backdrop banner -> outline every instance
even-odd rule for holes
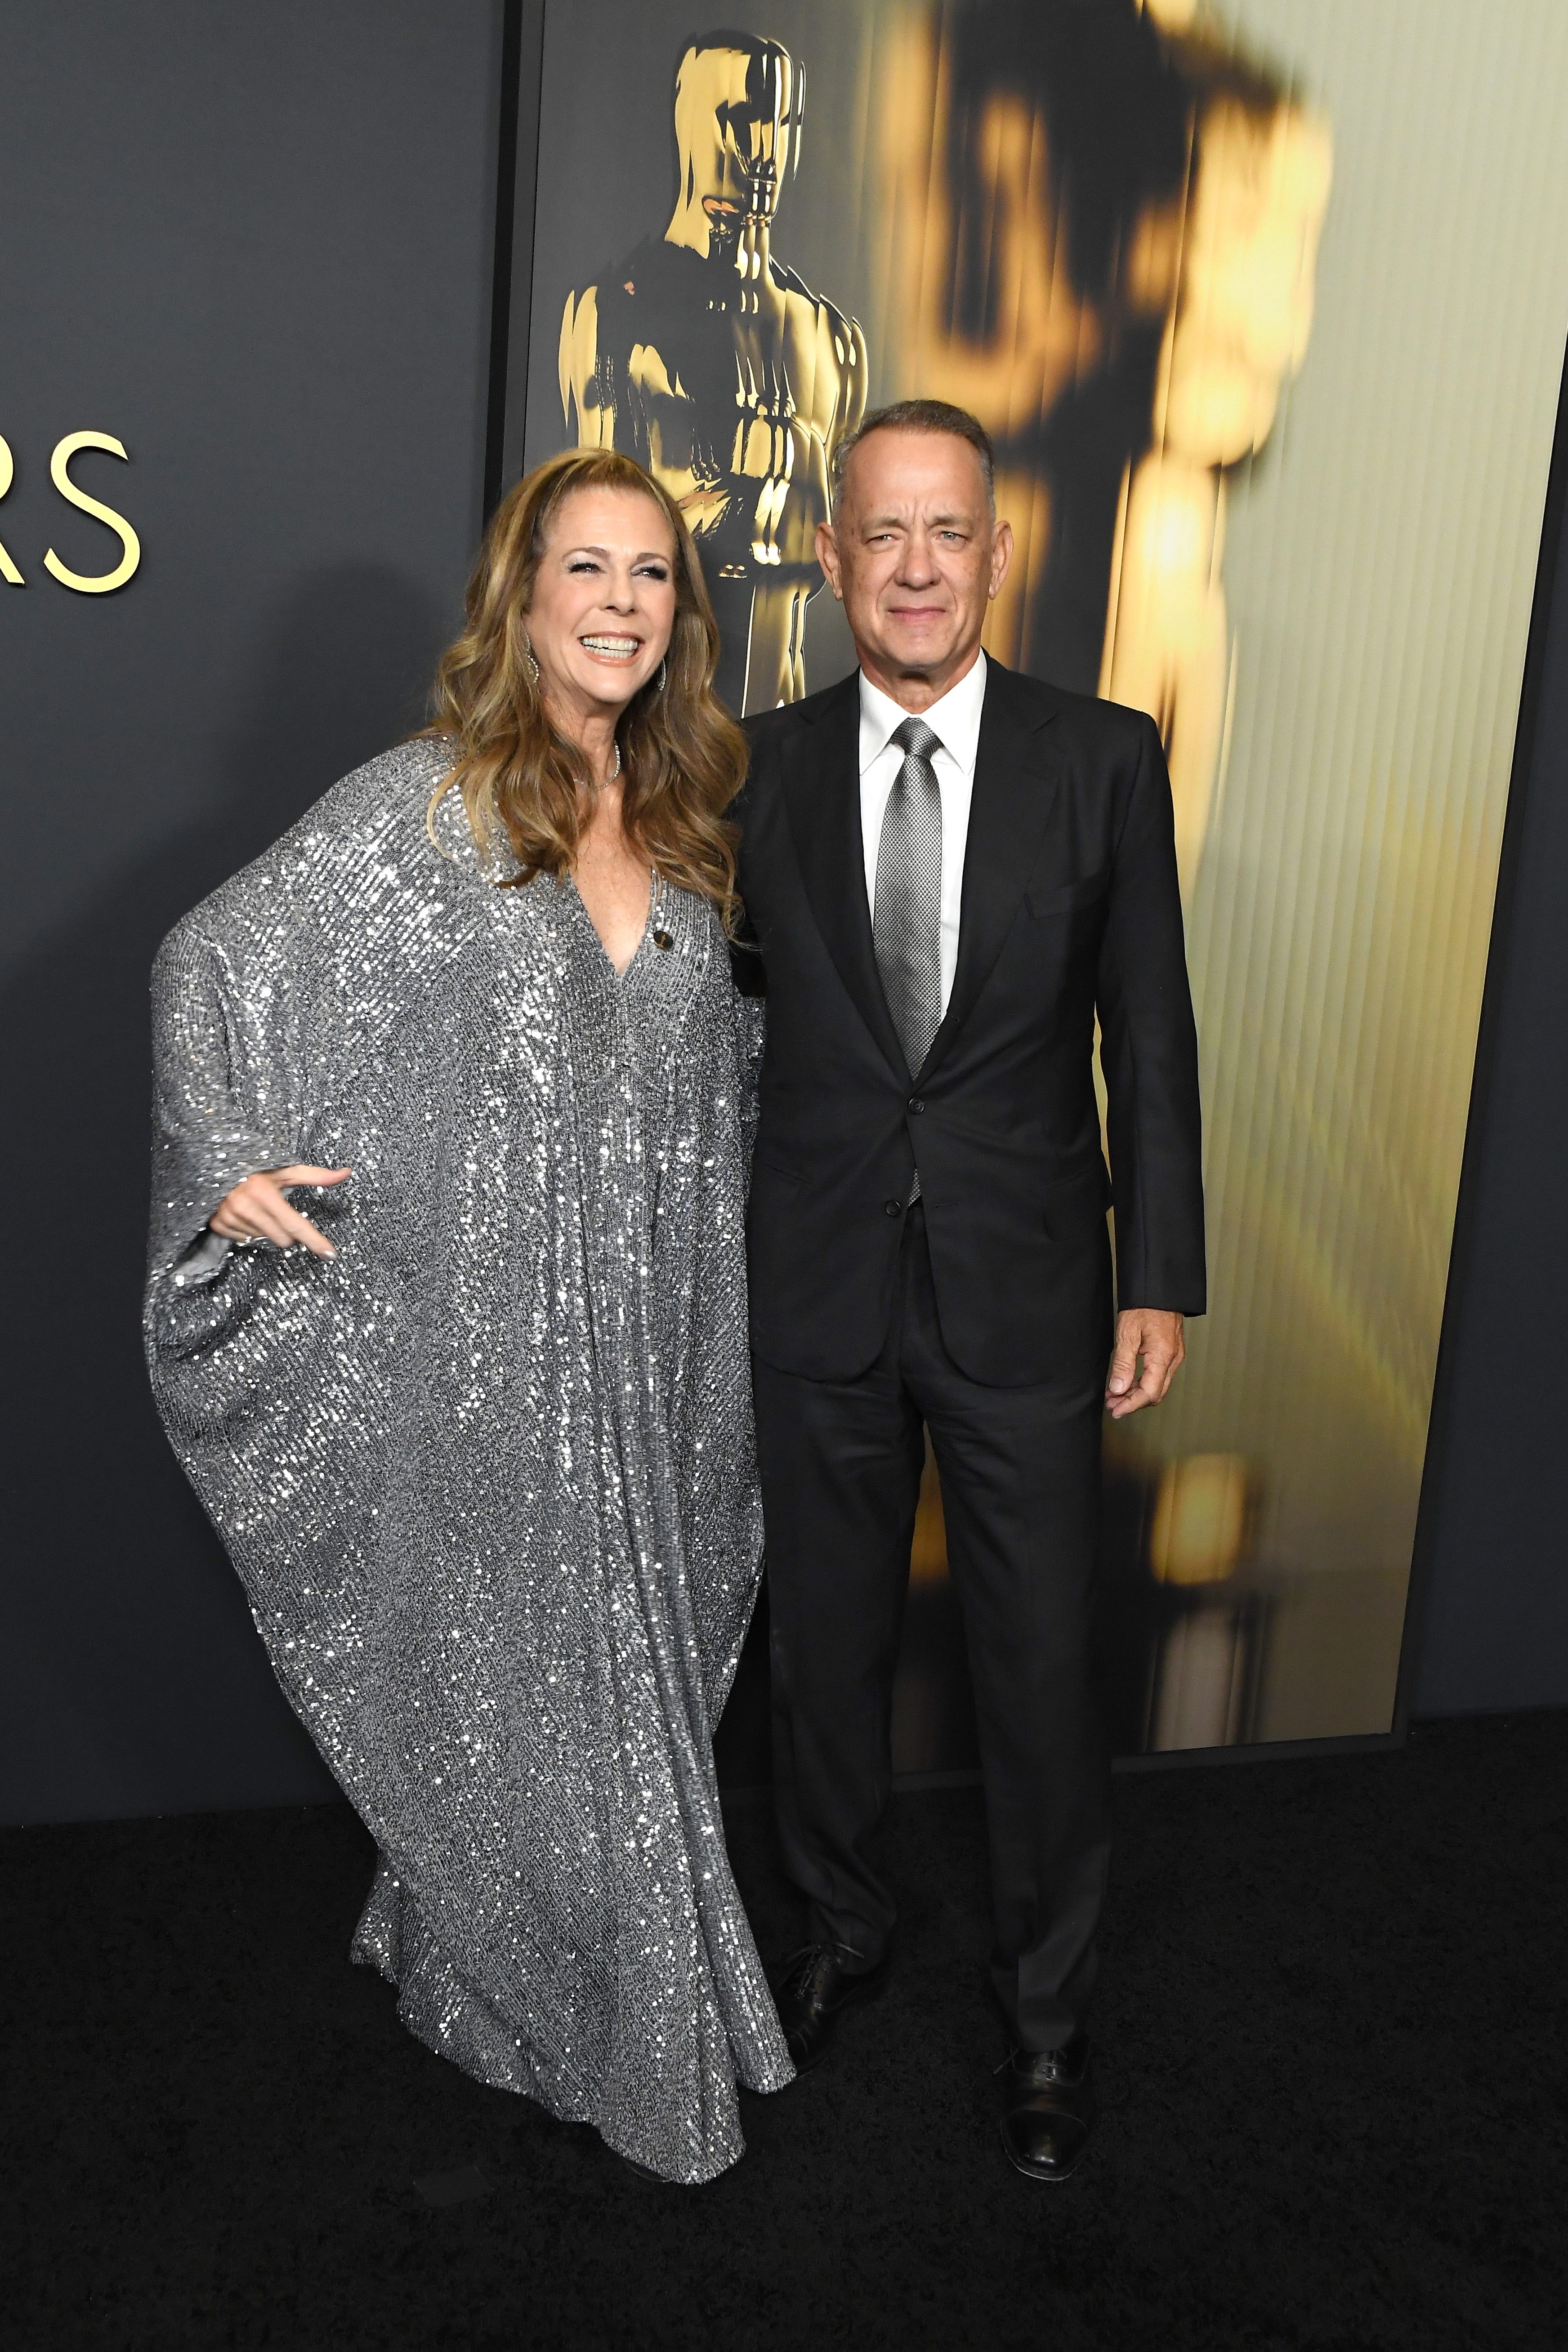
[[[1554,0],[1482,11],[1467,0],[1244,0],[1220,12],[1184,0],[793,0],[726,5],[721,29],[694,27],[689,0],[545,1],[530,316],[513,317],[514,370],[526,372],[525,463],[577,442],[623,446],[657,471],[691,518],[724,633],[721,688],[736,709],[758,710],[830,683],[854,658],[811,551],[834,444],[869,405],[916,394],[960,402],[988,425],[1018,556],[985,641],[1003,661],[1152,712],[1170,756],[1205,1083],[1212,1304],[1170,1404],[1108,1434],[1106,1659],[1121,1753],[1389,1733],[1568,307],[1568,13]],[[933,1476],[916,1536],[894,1734],[900,1771],[964,1768],[974,1743]]]

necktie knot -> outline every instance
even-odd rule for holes
[[[941,740],[921,718],[911,715],[905,718],[893,731],[889,740],[908,756],[929,761],[936,750],[942,748]]]

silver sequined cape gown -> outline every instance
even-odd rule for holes
[[[618,980],[571,884],[500,889],[483,875],[455,794],[425,831],[441,751],[425,742],[395,750],[341,782],[272,849],[185,918],[163,946],[154,975],[156,1117],[147,1343],[155,1393],[173,1444],[229,1549],[283,1687],[377,1842],[382,1861],[353,1950],[397,1983],[405,2022],[470,2074],[595,2126],[612,2147],[671,2179],[708,2179],[742,2153],[735,2086],[778,2088],[792,2070],[726,1855],[710,1743],[754,1599],[762,1539],[750,1414],[742,1227],[754,1048],[708,905],[661,883],[639,951]],[[294,1161],[353,1168],[349,1184],[296,1197],[335,1243],[334,1260],[218,1243],[205,1221],[246,1173]]]

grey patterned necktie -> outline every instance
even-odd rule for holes
[[[942,1021],[941,914],[942,859],[942,820],[940,790],[931,759],[941,740],[920,717],[907,717],[889,737],[905,755],[885,809],[879,844],[872,923],[875,955],[886,999],[912,1077],[922,1066]]]

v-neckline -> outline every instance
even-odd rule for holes
[[[569,873],[567,880],[612,981],[618,988],[624,984],[641,958],[654,930],[658,886],[658,870],[650,867],[648,906],[644,926],[626,964],[619,969],[615,964],[573,875]]]

